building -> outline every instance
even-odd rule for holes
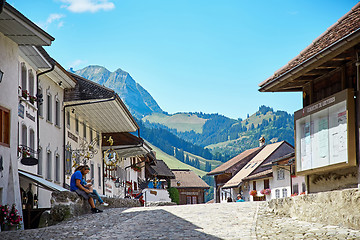
[[[222,188],[231,190],[231,198],[235,199],[235,198],[239,193],[245,201],[252,201],[265,200],[262,194],[260,194],[260,190],[270,188],[270,183],[269,179],[272,174],[271,166],[264,168],[259,167],[264,164],[271,163],[273,160],[293,152],[293,148],[290,144],[285,141],[274,143],[265,146],[242,168],[241,168],[237,174],[224,184]],[[254,196],[250,196],[250,192],[253,190],[258,191]],[[266,181],[255,181],[259,178],[264,178]],[[244,179],[250,176],[255,177],[254,179],[250,178],[246,180]],[[255,183],[253,185],[249,185],[249,180]]]
[[[110,196],[114,196],[124,198],[132,193],[133,194],[137,194],[141,191],[140,184],[145,181],[146,172],[145,167],[146,163],[152,162],[154,158],[151,147],[141,138],[126,132],[116,132],[112,133],[103,133],[103,140],[102,149],[105,161],[105,195]],[[111,139],[111,141],[107,141],[105,140]],[[116,187],[117,182],[119,183]],[[111,157],[106,157],[110,155]]]
[[[118,95],[112,90],[96,83],[71,73],[70,76],[76,80],[76,87],[65,91],[64,102],[64,109],[66,122],[65,133],[65,160],[64,165],[65,183],[70,185],[70,177],[77,166],[86,164],[90,166],[90,172],[88,178],[92,179],[94,189],[103,194],[112,196],[112,192],[113,186],[104,180],[110,176],[105,176],[105,169],[103,163],[103,158],[102,145],[103,141],[113,141],[108,138],[103,139],[103,134],[108,133],[113,133],[136,132],[139,128],[132,116]],[[114,158],[110,157],[109,161],[117,161],[116,154]]]
[[[359,110],[360,102],[358,92],[360,88],[360,4],[358,3],[347,13],[315,40],[297,56],[259,85],[261,92],[302,92],[303,108],[295,112],[295,150],[296,174],[304,176],[306,181],[306,188],[309,193],[356,187],[359,185],[359,136],[358,131],[360,124]]]
[[[205,203],[205,190],[210,188],[208,184],[201,179],[200,177],[190,170],[186,169],[187,170],[171,169],[175,176],[175,179],[171,179],[171,186],[175,188],[179,191],[179,205],[190,204],[194,204]]]
[[[21,201],[18,171],[18,113],[23,114],[22,110],[19,106],[20,101],[23,102],[19,93],[19,84],[21,65],[21,59],[24,53],[21,49],[32,46],[50,46],[54,38],[48,34],[10,5],[2,0],[0,8],[0,19],[1,23],[0,28],[0,133],[0,204],[16,204],[22,216],[21,205]],[[39,68],[31,66],[32,74],[30,79],[26,78],[26,84],[36,82],[36,71]],[[29,106],[28,111],[32,114],[36,113],[36,108]],[[28,89],[26,85],[26,90],[36,91],[35,85],[31,84],[32,89]],[[29,135],[36,131],[36,126],[32,125],[33,128]],[[34,136],[33,144],[36,149],[36,136]]]
[[[227,198],[232,196],[230,189],[222,189],[223,185],[227,182],[233,177],[257,154],[258,154],[262,147],[259,147],[247,150],[246,150],[233,158],[214,169],[206,175],[214,176],[215,184],[214,194],[215,202],[219,203],[220,202],[226,202]]]

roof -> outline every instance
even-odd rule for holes
[[[268,170],[263,171],[256,174],[250,175],[247,177],[243,178],[243,180],[253,180],[266,178],[271,177],[273,177],[273,171],[272,169],[268,169]]]
[[[64,98],[64,103],[65,107],[71,107],[72,110],[94,126],[102,133],[123,132],[135,132],[140,128],[129,111],[116,92],[108,88],[72,73],[68,73],[77,81],[75,88],[66,90]]]
[[[175,169],[171,169],[175,176],[175,179],[171,179],[171,186],[177,188],[210,188],[208,184],[192,171],[187,169],[183,170]],[[177,185],[177,182],[180,182],[180,186]]]
[[[146,165],[146,169],[148,170],[150,174],[159,178],[170,178],[175,179],[175,175],[174,174],[163,160],[154,160],[154,161],[152,164],[148,165]]]
[[[19,45],[33,45],[38,46],[51,45],[51,42],[55,40],[54,38],[27,18],[21,13],[9,4],[5,3],[3,11],[0,14],[0,30],[5,36],[9,38],[15,42]]]
[[[245,177],[247,177],[261,165],[268,157],[282,145],[286,141],[281,141],[283,142],[279,142],[267,145],[244,167],[232,178],[222,187],[224,188],[228,188],[237,187],[242,181]]]
[[[220,174],[226,172],[232,167],[237,164],[241,162],[244,162],[245,165],[254,155],[260,151],[261,147],[259,147],[255,148],[246,150],[233,158],[214,169],[206,175],[215,175]]]
[[[284,66],[273,74],[274,75],[259,84],[260,91],[270,91],[270,89],[264,89],[268,85],[274,83],[282,77],[286,75],[291,75],[290,73],[299,67],[303,65],[306,67],[310,60],[324,57],[326,55],[325,50],[334,51],[329,48],[333,48],[337,44],[342,48],[342,42],[348,43],[351,38],[355,35],[359,35],[360,23],[360,3],[358,3],[346,14],[330,27],[322,34],[317,38],[297,56],[288,62],[288,64]],[[352,47],[349,43],[348,48]]]
[[[114,132],[112,133],[103,133],[102,136],[104,139],[102,142],[102,150],[106,150],[110,148],[116,151],[116,152],[119,156],[120,157],[130,157],[150,154],[152,149],[151,148],[143,139],[132,134],[127,132]],[[113,140],[113,145],[111,146],[109,142],[105,139],[108,139],[111,137]]]

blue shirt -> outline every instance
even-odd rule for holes
[[[71,177],[70,184],[70,189],[71,191],[75,191],[79,188],[76,185],[76,180],[79,179],[81,181],[83,178],[82,173],[80,171],[76,171]]]

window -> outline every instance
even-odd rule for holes
[[[67,111],[66,118],[67,116],[67,126],[70,130],[70,111]]]
[[[27,70],[25,64],[26,63],[21,63],[21,90],[23,91],[27,90]]]
[[[306,192],[306,185],[304,181],[302,184],[302,192]]]
[[[285,178],[285,174],[284,169],[278,168],[277,171],[277,180],[283,180]]]
[[[87,135],[86,133],[87,131],[86,125],[86,123],[84,120],[83,125],[83,136],[85,140]]]
[[[94,179],[94,164],[92,161],[90,164],[90,178],[93,179]]]
[[[31,150],[35,150],[35,133],[33,129],[30,129],[30,142],[29,146]],[[31,153],[32,155],[32,152]]]
[[[40,147],[38,151],[38,175],[42,175],[43,158],[42,153],[42,148]]]
[[[60,126],[60,104],[59,100],[56,100],[55,105],[55,124],[56,126]]]
[[[283,197],[282,195],[283,199],[285,197],[287,197],[287,189],[285,188],[282,189],[282,193]]]
[[[79,133],[79,121],[77,117],[75,119],[75,129],[76,133]]]
[[[276,198],[280,198],[280,191],[281,190],[277,189],[275,191],[275,196]]]
[[[38,102],[37,108],[38,107],[39,116],[43,117],[43,104],[42,102]],[[38,88],[38,93],[37,97],[40,95],[42,95],[42,88]]]
[[[34,90],[34,75],[31,69],[28,71],[29,81],[29,94],[30,96],[34,96],[35,95]]]
[[[60,156],[57,154],[56,153],[55,160],[55,167],[56,165],[55,174],[55,181],[60,182]]]
[[[48,94],[47,97],[47,121],[51,122],[52,118],[51,119],[52,113],[51,115],[52,109],[52,101],[51,94]]]
[[[46,178],[50,180],[51,180],[52,174],[51,176],[52,162],[51,151],[48,151],[47,154],[47,171]]]
[[[269,189],[270,188],[269,179],[265,179],[264,182],[264,189]]]
[[[253,181],[253,190],[256,190],[256,181]]]
[[[297,183],[293,185],[293,195],[294,193],[298,194],[299,193],[298,184]]]
[[[90,136],[90,140],[88,141],[92,142],[93,140],[93,131],[90,127],[89,130],[90,135],[88,136]]]
[[[10,111],[4,108],[0,107],[0,144],[3,145],[9,146],[10,144]]]
[[[97,146],[101,145],[100,144],[100,135],[97,131],[96,135],[97,141]]]
[[[22,125],[22,142],[21,142],[23,146],[27,146],[27,129],[26,125]]]
[[[101,187],[101,178],[102,180],[101,175],[101,167],[99,163],[98,165],[98,173],[99,185],[97,186]]]

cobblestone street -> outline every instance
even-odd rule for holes
[[[353,230],[336,226],[327,226],[317,223],[302,222],[295,219],[278,217],[266,211],[263,204],[254,203],[235,203],[156,207],[121,209],[106,209],[102,214],[87,214],[50,227],[39,229],[21,231],[1,232],[0,239],[83,239],[87,238],[96,239],[360,239],[360,231]]]

